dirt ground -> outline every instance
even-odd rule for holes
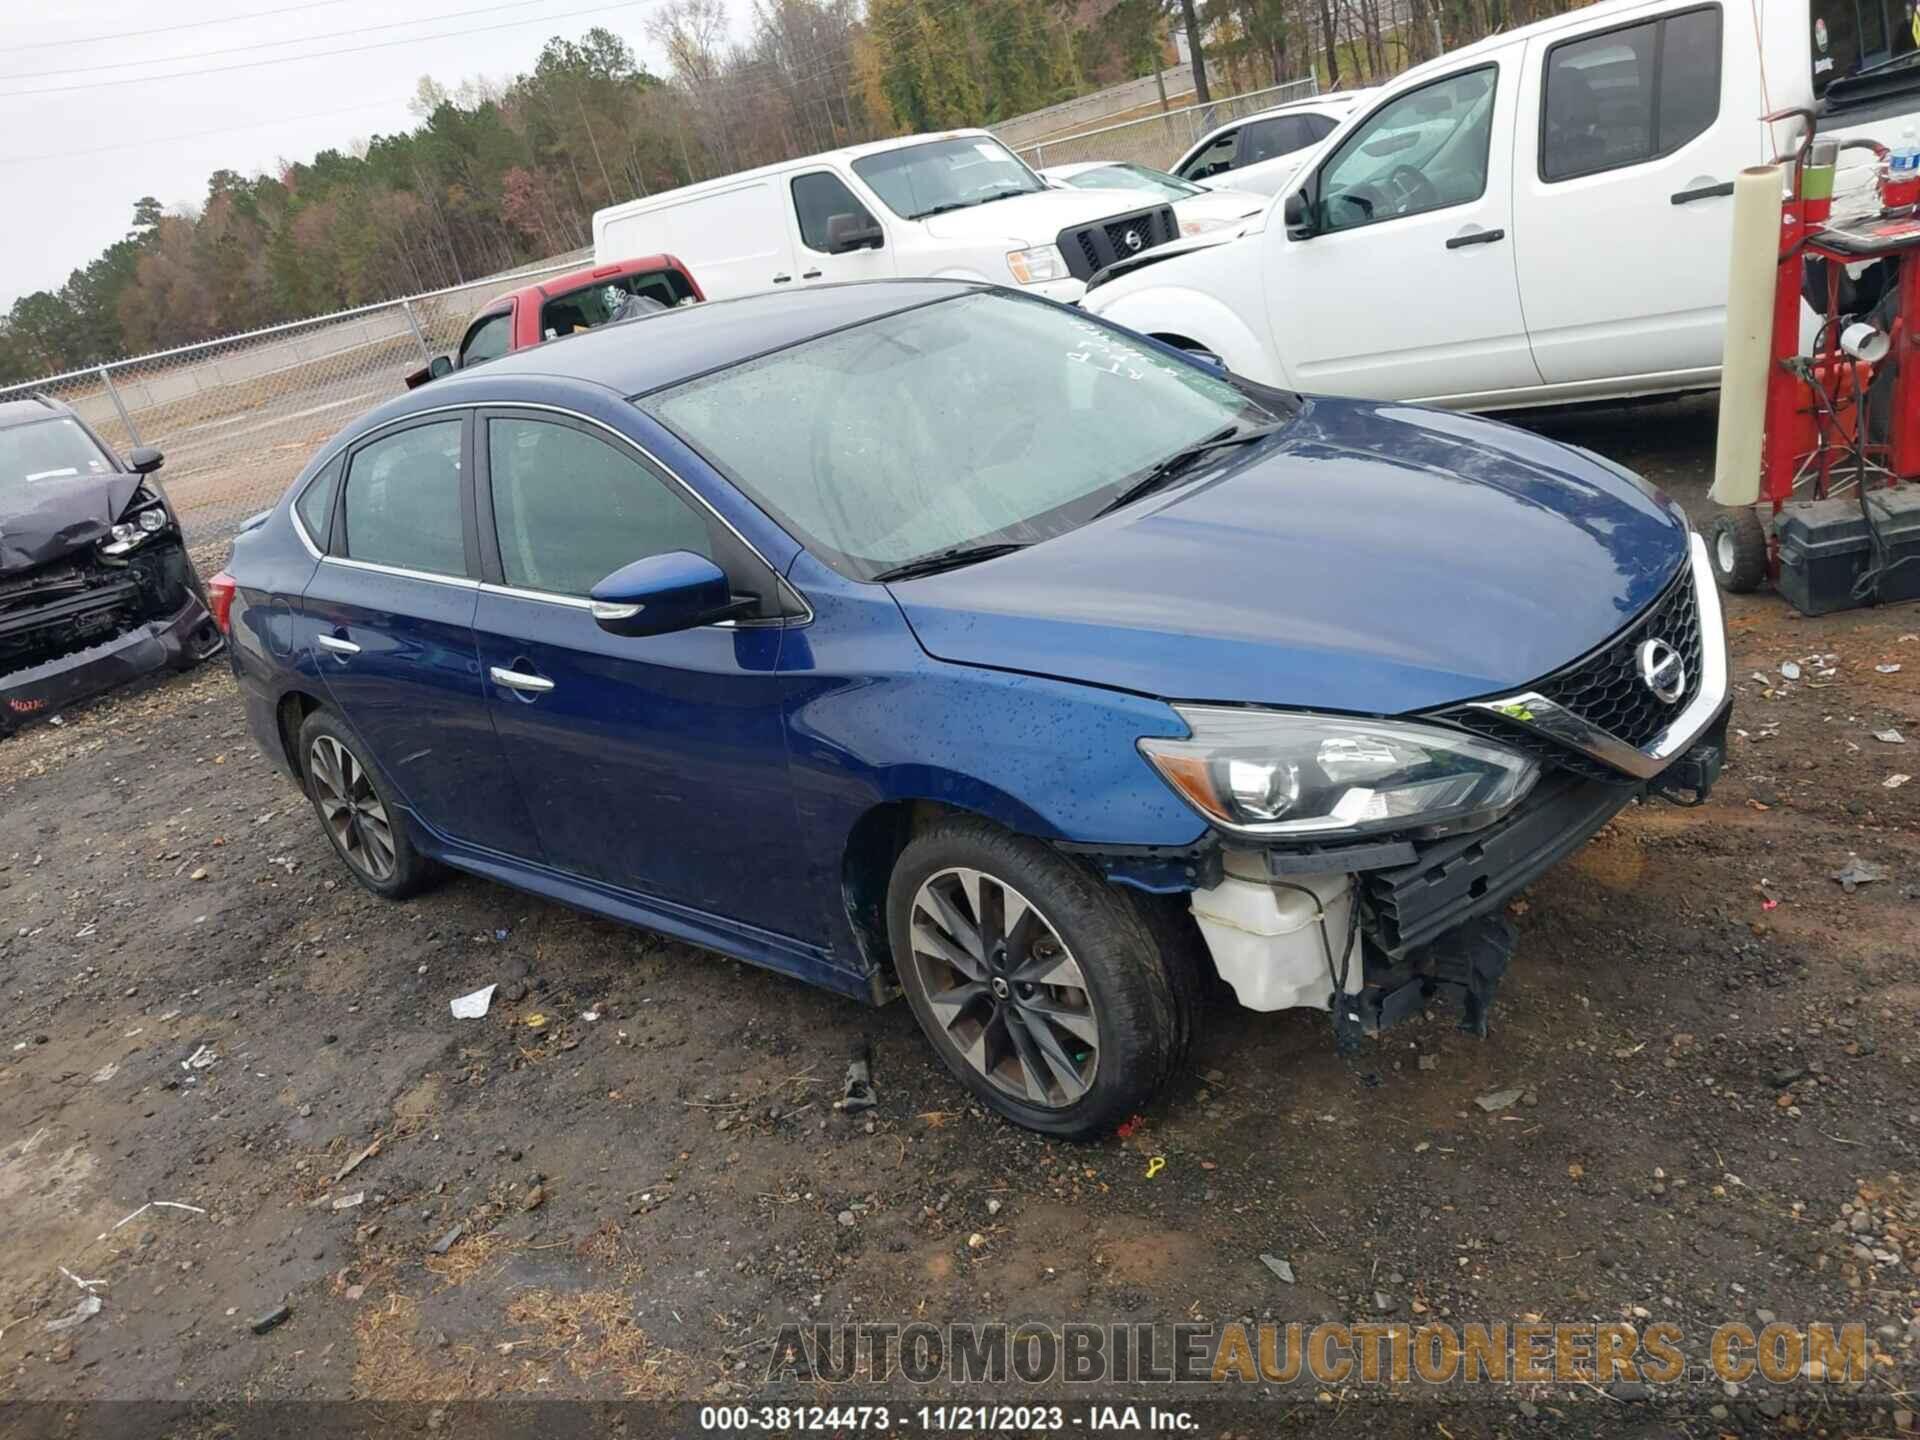
[[[299,791],[253,748],[223,663],[35,725],[0,752],[0,1399],[817,1398],[764,1386],[770,1337],[788,1320],[1305,1320],[1373,1317],[1673,1321],[1696,1347],[1722,1321],[1864,1321],[1876,1355],[1865,1387],[1680,1384],[1646,1398],[1574,1384],[1507,1387],[1460,1411],[1393,1403],[1384,1385],[1270,1393],[1259,1433],[1330,1418],[1412,1433],[1893,1434],[1909,1417],[1920,1251],[1919,1006],[1920,784],[1888,789],[1891,775],[1920,769],[1920,606],[1803,619],[1769,593],[1731,602],[1737,728],[1726,778],[1704,808],[1635,807],[1510,907],[1522,941],[1484,1043],[1431,1017],[1339,1059],[1317,1014],[1210,1011],[1190,1069],[1128,1135],[1085,1146],[1046,1141],[985,1116],[939,1068],[903,1004],[879,1011],[467,877],[394,907],[349,883]],[[1642,470],[1703,515],[1714,411],[1695,402],[1543,424]],[[851,1117],[832,1108],[850,1052],[872,1044],[879,1108]],[[448,999],[497,981],[485,1019],[453,1020]],[[1886,871],[1850,893],[1832,878],[1853,855]],[[1515,1086],[1521,1098],[1490,1114],[1476,1099]],[[284,1303],[291,1316],[262,1335],[249,1326]],[[1296,1283],[1276,1279],[1261,1254],[1287,1259]]]

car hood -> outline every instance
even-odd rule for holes
[[[1253,191],[1220,189],[1188,197],[1172,202],[1178,217],[1183,221],[1199,219],[1220,220],[1234,220],[1252,217],[1264,211],[1272,198]]]
[[[1005,241],[1011,250],[1053,242],[1062,229],[1165,204],[1138,192],[1118,190],[1058,190],[1050,189],[934,215],[923,222],[929,234],[946,241]]]
[[[107,535],[141,483],[139,474],[115,473],[95,476],[77,476],[37,481],[9,490],[0,502],[0,574],[34,568],[91,545]]]
[[[1666,497],[1588,454],[1492,421],[1404,405],[1314,399],[1281,435],[1223,467],[1071,532],[1002,558],[890,587],[924,649],[939,659],[1061,678],[1173,699],[1396,715],[1511,689],[1548,674],[1596,647],[1656,597],[1687,556],[1686,521]]]

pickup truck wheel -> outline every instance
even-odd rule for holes
[[[911,841],[895,866],[888,894],[889,933],[897,972],[915,1018],[949,1069],[987,1108],[1031,1130],[1074,1139],[1103,1134],[1143,1106],[1163,1083],[1181,1051],[1186,1031],[1168,962],[1141,907],[1050,847],[974,819],[942,822]]]
[[[329,711],[317,708],[303,723],[298,740],[304,783],[328,839],[355,879],[370,892],[391,901],[413,896],[439,876],[439,866],[413,848],[403,819],[394,811],[375,776],[357,752],[362,743]]]
[[[1738,594],[1750,593],[1762,584],[1767,572],[1768,541],[1765,528],[1754,509],[1744,507],[1722,512],[1715,517],[1708,534],[1709,555],[1716,580],[1725,591]]]

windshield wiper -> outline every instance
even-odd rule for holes
[[[1283,420],[1244,428],[1233,426],[1205,438],[1157,462],[1140,477],[1096,512],[1096,518],[1122,508],[1165,486],[1204,457],[1212,453],[1261,440],[1287,427],[1289,421]]]
[[[943,203],[917,213],[913,218],[920,219],[965,208],[971,208],[1002,199],[1040,192],[1023,188],[1011,188],[964,200]]]
[[[1026,548],[1026,542],[995,542],[984,544],[956,546],[898,564],[878,572],[869,578],[881,582],[901,580],[938,573],[1011,553]]]

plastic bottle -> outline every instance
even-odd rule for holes
[[[1920,127],[1908,122],[1902,129],[1898,141],[1891,148],[1887,164],[1887,186],[1884,201],[1889,208],[1911,205],[1920,200]]]

